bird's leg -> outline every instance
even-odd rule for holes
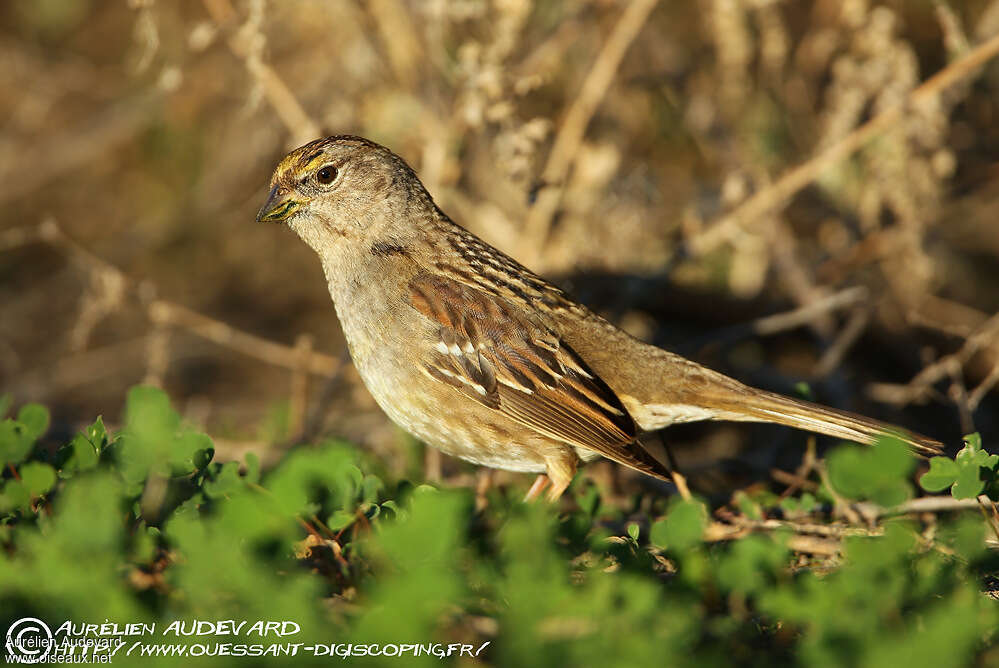
[[[574,453],[570,456],[565,456],[554,458],[550,458],[546,460],[546,467],[547,475],[551,480],[552,484],[548,491],[546,497],[549,502],[556,502],[561,496],[573,480],[576,470],[578,460]]]
[[[538,498],[543,490],[550,483],[548,476],[544,474],[539,474],[524,498],[524,502],[530,502]]]
[[[672,451],[663,433],[660,431],[658,434],[666,453],[669,465],[669,472],[673,482],[682,498],[689,501],[692,497],[687,484],[686,477],[680,472]]]
[[[548,501],[554,503],[558,501],[571,482],[572,478],[566,480],[557,482],[553,482],[552,486],[549,489],[546,498]]]
[[[475,508],[478,513],[484,510],[487,505],[487,493],[492,485],[494,469],[486,468],[482,468],[477,471],[477,476],[475,492]]]
[[[657,434],[664,449],[671,474],[676,473],[680,473],[677,463],[671,448],[662,431],[658,431]]]

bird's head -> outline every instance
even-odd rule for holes
[[[394,229],[395,221],[408,219],[400,209],[408,206],[432,203],[419,181],[403,160],[384,147],[360,137],[339,135],[313,141],[291,152],[279,163],[270,181],[270,192],[256,219],[287,224],[317,251],[343,239],[362,240],[399,236],[407,231]]]

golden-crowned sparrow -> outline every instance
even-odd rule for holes
[[[319,256],[354,363],[377,403],[399,426],[446,453],[489,467],[546,474],[551,483],[548,498],[557,499],[571,482],[579,462],[603,456],[654,477],[669,481],[671,473],[637,440],[641,434],[677,423],[704,420],[771,422],[869,444],[889,427],[874,420],[753,388],[686,359],[633,338],[451,220],[438,208],[409,165],[389,150],[359,136],[331,136],[295,149],[275,168],[269,196],[256,220],[287,223]],[[942,444],[922,436],[894,429],[917,451],[937,453]],[[539,493],[547,481],[541,476],[532,489]]]

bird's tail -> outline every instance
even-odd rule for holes
[[[730,420],[774,423],[870,445],[884,434],[893,435],[905,442],[915,451],[924,455],[940,454],[945,446],[934,439],[856,414],[839,410],[765,391],[747,388],[747,393],[731,393],[729,399],[720,398],[719,406],[725,413],[724,419]]]
[[[639,427],[645,431],[654,431],[673,424],[706,420],[719,420],[775,423],[870,445],[883,434],[892,434],[904,441],[917,453],[931,455],[940,453],[944,446],[939,441],[859,415],[757,389],[670,352],[637,341],[622,332],[608,344],[609,325],[595,317],[585,321],[592,329],[568,342],[596,373],[614,381],[609,383]],[[573,337],[574,329],[563,335]]]

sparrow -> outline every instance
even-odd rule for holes
[[[375,401],[395,423],[430,446],[482,466],[539,474],[528,496],[537,496],[548,486],[547,498],[557,500],[572,481],[580,463],[603,457],[661,480],[671,480],[671,471],[643,446],[640,436],[679,423],[714,420],[774,423],[866,444],[891,431],[918,453],[935,454],[942,450],[941,442],[861,416],[757,389],[666,350],[642,342],[602,318],[558,288],[451,220],[436,204],[413,170],[389,149],[359,136],[341,135],[319,139],[292,151],[277,165],[270,182],[270,193],[256,220],[281,223],[292,229],[318,256],[355,366]]]

